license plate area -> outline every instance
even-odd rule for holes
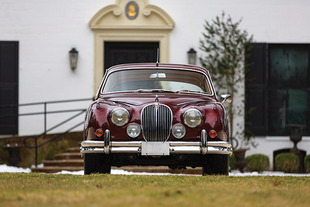
[[[145,156],[166,156],[170,155],[169,144],[168,142],[142,142],[141,150],[141,154]]]

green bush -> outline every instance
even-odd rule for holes
[[[305,156],[304,161],[304,166],[307,173],[310,173],[310,153],[309,155]]]
[[[269,160],[268,156],[261,154],[252,154],[254,155],[247,156],[246,159],[247,165],[246,170],[250,171],[251,172],[255,171],[259,172],[264,171],[269,169]]]
[[[299,168],[299,158],[296,154],[292,153],[280,153],[282,154],[278,154],[275,158],[276,170],[285,172],[286,173],[294,173],[298,172]]]

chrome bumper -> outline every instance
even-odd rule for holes
[[[133,153],[147,156],[148,155],[154,156],[152,155],[166,156],[172,154],[223,154],[232,155],[232,148],[229,142],[220,141],[208,142],[203,145],[202,142],[183,142],[179,141],[173,142],[147,142],[141,141],[119,142],[110,142],[108,143],[104,141],[94,141],[86,140],[81,143],[80,151],[82,155],[86,153],[103,153],[107,154],[114,153]]]

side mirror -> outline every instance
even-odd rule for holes
[[[228,94],[224,94],[220,96],[220,99],[221,103],[231,103],[232,102],[232,98],[231,95]]]

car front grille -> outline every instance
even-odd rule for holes
[[[169,138],[171,130],[172,124],[172,112],[170,108],[168,106],[156,103],[155,104],[149,105],[143,108],[141,116],[141,119],[142,133],[145,140],[151,142],[164,142]]]

